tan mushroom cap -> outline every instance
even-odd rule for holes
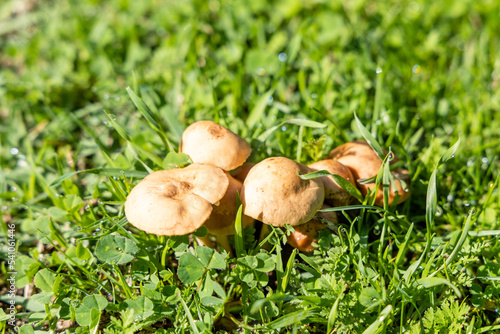
[[[248,216],[261,221],[266,224],[281,227],[287,224],[294,226],[309,221],[322,206],[324,198],[324,188],[320,179],[303,180],[296,174],[306,174],[312,172],[310,168],[287,158],[281,157],[273,157],[264,160],[254,166],[250,171],[243,184],[242,193],[243,213]]]
[[[338,220],[336,212],[318,212],[316,217],[305,223],[294,227],[295,232],[294,232],[287,236],[287,241],[291,246],[300,250],[304,252],[312,252],[315,248],[313,244],[318,242],[316,238],[319,232],[327,228],[327,226],[318,219],[317,216],[329,221],[330,223],[335,224],[339,221]],[[322,205],[322,209],[330,208],[326,205]]]
[[[325,202],[333,207],[346,206],[351,204],[352,196],[337,183],[332,176],[323,176],[321,179],[324,185],[325,191]],[[308,165],[308,167],[315,171],[325,170],[332,174],[336,174],[349,181],[352,185],[356,186],[353,175],[348,167],[335,160],[328,159],[313,163]]]
[[[229,184],[229,180],[224,171],[215,166],[199,164],[192,164],[184,169],[175,169],[153,172],[136,185],[129,194],[125,203],[125,213],[129,222],[139,229],[152,234],[173,236],[174,235],[184,235],[195,231],[207,220],[212,212],[212,204],[218,204],[225,194]]]
[[[233,235],[235,231],[234,228],[235,221],[238,208],[237,205],[237,196],[238,192],[241,192],[242,182],[234,178],[226,172],[229,181],[229,185],[225,194],[218,205],[214,207],[210,216],[204,224],[210,234],[219,235]],[[242,216],[242,224],[244,228],[253,222],[253,218],[243,215]]]
[[[192,124],[185,130],[182,136],[180,146],[180,152],[187,154],[194,163],[204,163],[214,165],[228,171],[232,170],[242,165],[250,155],[252,150],[249,144],[243,139],[228,129],[212,121],[200,121]]]
[[[348,167],[351,171],[356,181],[358,189],[365,195],[375,187],[375,183],[362,184],[358,180],[367,179],[377,175],[382,165],[382,160],[369,145],[367,142],[359,140],[353,142],[347,143],[340,146],[331,151],[329,156],[333,159]],[[391,185],[389,199],[390,206],[398,194],[398,200],[398,204],[402,203],[409,197],[410,193],[404,190],[400,181],[395,177],[396,193]],[[402,179],[409,185],[409,177],[408,172],[402,169],[398,169],[392,173]],[[383,190],[381,184],[375,197],[375,205],[383,207]],[[394,158],[392,163],[396,162],[397,158]]]

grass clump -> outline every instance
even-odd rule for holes
[[[499,117],[499,4],[494,1],[339,2],[335,3],[289,1],[274,3],[259,1],[78,1],[6,1],[0,4],[0,198],[1,215],[0,312],[1,330],[12,331],[8,307],[14,299],[16,311],[15,323],[22,334],[44,331],[74,333],[202,332],[393,333],[482,333],[500,331],[500,276]],[[124,219],[123,204],[132,187],[151,171],[186,162],[175,154],[183,129],[201,119],[215,120],[251,142],[254,162],[269,156],[284,156],[307,164],[322,159],[334,146],[370,135],[385,149],[391,149],[410,172],[412,196],[406,203],[383,210],[363,208],[354,216],[346,214],[338,236],[321,231],[316,252],[305,254],[287,248],[285,231],[273,228],[268,239],[272,247],[265,249],[255,239],[252,229],[236,232],[236,257],[194,244],[187,236],[165,238],[136,231]],[[9,295],[11,273],[16,271],[14,295]],[[10,240],[15,239],[15,252],[8,251]]]

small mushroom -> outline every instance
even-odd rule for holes
[[[325,193],[325,202],[333,207],[346,206],[350,205],[352,200],[352,196],[336,182],[332,176],[323,176],[321,179],[324,185]],[[353,176],[349,168],[337,161],[330,159],[319,161],[308,165],[308,167],[315,171],[325,170],[332,174],[337,174],[356,186]]]
[[[172,236],[177,235],[184,235],[196,231],[210,216],[213,210],[213,205],[218,205],[225,195],[229,185],[229,180],[224,171],[215,166],[200,164],[192,164],[185,168],[166,170],[153,172],[137,184],[129,194],[125,203],[125,214],[129,222],[139,229],[152,234]]]
[[[220,168],[226,171],[232,170],[242,165],[250,155],[252,150],[249,144],[243,139],[228,129],[212,121],[200,121],[192,124],[186,129],[182,135],[180,146],[180,152],[187,154],[194,163],[200,163],[211,164]]]
[[[235,178],[242,182],[244,182],[245,179],[252,167],[255,166],[255,163],[251,162],[245,162],[244,164],[231,172],[231,175]]]
[[[367,142],[360,140],[344,144],[336,148],[330,152],[329,157],[348,167],[351,171],[356,181],[358,187],[364,196],[375,187],[375,183],[363,183],[359,181],[371,178],[377,175],[382,165],[382,160],[370,146]],[[408,186],[409,182],[409,176],[408,172],[402,169],[398,169],[391,173],[397,178],[395,178],[396,192],[391,185],[389,199],[389,205],[391,205],[398,195],[398,204],[403,202],[409,197],[410,193],[404,190],[400,180],[401,178]],[[375,196],[375,205],[383,207],[383,188],[381,184]],[[397,162],[397,158],[394,158],[391,163]]]
[[[302,180],[297,174],[306,174],[312,172],[310,168],[287,158],[281,157],[272,157],[264,160],[254,166],[247,175],[242,188],[242,195],[243,213],[248,216],[261,221],[265,224],[281,227],[285,224],[295,226],[310,220],[322,206],[324,198],[324,188],[321,179]]]
[[[219,205],[215,206],[209,218],[204,224],[209,233],[216,235],[234,235],[234,223],[238,209],[237,204],[237,193],[241,191],[242,182],[232,177],[226,172],[229,181],[229,185],[226,192]],[[243,228],[247,226],[254,220],[249,217],[242,215]]]
[[[319,232],[329,227],[324,223],[327,222],[333,230],[337,230],[336,224],[338,220],[337,217],[336,212],[323,212],[319,211],[315,217],[308,222],[294,227],[294,232],[287,236],[287,240],[289,244],[293,247],[298,249],[303,252],[311,252],[316,248],[312,245],[318,243],[316,238]],[[323,205],[322,209],[330,208],[326,205]]]

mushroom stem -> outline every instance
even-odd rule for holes
[[[208,235],[207,235],[203,237],[196,237],[196,240],[200,246],[205,246],[210,248],[214,248],[215,247],[215,243],[212,241]]]
[[[219,246],[223,248],[230,256],[231,257],[233,257],[233,254],[231,246],[229,241],[229,237],[226,235],[216,235],[216,240]]]

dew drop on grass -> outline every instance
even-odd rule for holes
[[[451,201],[452,203],[455,199],[454,195],[450,194],[447,196],[447,201],[451,203]]]
[[[487,157],[483,157],[482,159],[481,157],[481,161],[483,164],[487,164],[489,161],[489,159]]]
[[[472,159],[468,159],[467,163],[467,167],[473,167],[474,165],[474,159],[470,158]]]
[[[104,100],[109,100],[110,96],[109,98],[109,94],[104,94],[103,97]]]
[[[273,102],[274,98],[272,95],[269,97],[268,104],[271,104]]]
[[[117,96],[113,99],[117,102],[120,101],[120,97],[118,96]]]
[[[78,232],[79,231],[82,229],[79,225],[77,228]]]
[[[266,71],[265,69],[261,67],[261,69],[260,67],[257,71],[257,74],[260,76],[264,76],[266,72]]]
[[[464,204],[465,207],[469,207],[470,205],[470,203],[466,202]]]
[[[317,98],[318,94],[317,96],[317,93],[313,93],[312,92],[311,97],[313,100]]]
[[[288,58],[288,56],[285,52],[281,52],[278,57],[280,62],[286,62]]]
[[[15,148],[11,148],[10,151],[11,155],[17,155],[19,153],[19,149],[14,147]]]
[[[378,74],[382,73],[383,71],[381,67],[377,67],[376,72]]]
[[[282,126],[281,130],[284,131],[288,130],[287,129],[287,127],[286,126]]]
[[[437,210],[435,215],[439,217],[442,216],[443,212],[443,210],[441,206],[439,206],[438,205]]]

